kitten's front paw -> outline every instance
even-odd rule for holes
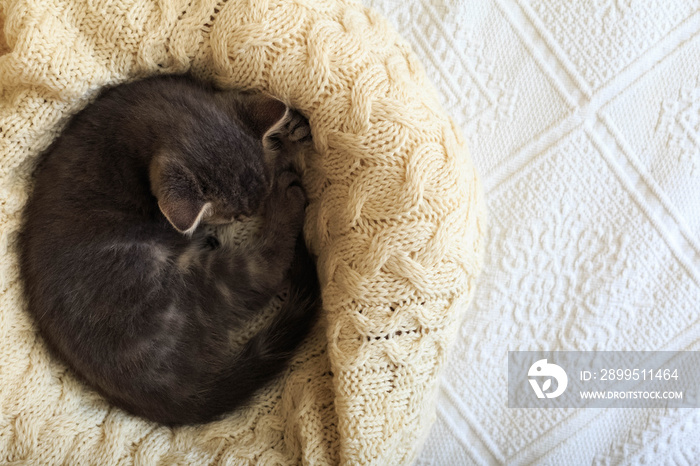
[[[310,126],[308,120],[298,112],[294,110],[290,110],[291,115],[289,121],[286,123],[285,128],[286,135],[289,141],[302,143],[310,141],[312,139]]]

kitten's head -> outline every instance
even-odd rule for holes
[[[228,92],[215,95],[198,102],[199,107],[178,115],[182,121],[177,123],[178,133],[160,147],[150,163],[149,174],[152,191],[156,197],[161,211],[175,229],[184,234],[191,234],[200,223],[219,224],[231,222],[238,218],[252,215],[258,211],[271,189],[276,153],[274,138],[288,118],[288,107],[278,100],[260,95],[248,95]]]

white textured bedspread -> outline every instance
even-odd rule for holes
[[[437,419],[418,464],[700,464],[700,410],[622,409],[512,409],[507,407],[507,350],[700,350],[700,0],[410,0],[370,0],[366,3],[384,13],[418,53],[442,97],[444,106],[464,132],[484,182],[490,214],[487,265],[443,377]]]

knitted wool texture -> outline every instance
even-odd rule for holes
[[[375,13],[354,2],[338,0],[173,0],[163,1],[7,0],[0,2],[0,93],[0,289],[0,462],[23,460],[44,464],[216,463],[295,464],[351,463],[396,464],[412,461],[433,420],[438,374],[482,266],[481,251],[485,227],[485,211],[479,183],[460,134],[442,112],[434,92],[408,45]],[[306,240],[317,257],[324,302],[323,319],[284,377],[258,394],[249,407],[210,424],[172,429],[139,419],[113,407],[79,381],[59,360],[49,354],[23,306],[15,244],[36,158],[60,132],[70,116],[87,104],[102,87],[157,73],[187,72],[226,88],[258,89],[280,98],[309,117],[316,148],[305,157],[303,180],[310,199],[305,226]]]

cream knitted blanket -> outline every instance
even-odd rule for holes
[[[433,419],[437,378],[480,269],[486,215],[479,184],[460,134],[445,115],[409,46],[378,15],[355,2],[338,0],[150,0],[90,1],[80,0],[2,0],[0,8],[0,254],[0,462],[24,460],[44,464],[253,463],[257,464],[332,463],[400,464],[412,461]],[[304,234],[317,256],[324,301],[324,320],[283,378],[257,396],[250,407],[209,425],[171,429],[138,419],[108,405],[49,354],[23,308],[17,270],[16,237],[36,158],[59,133],[69,117],[89,102],[102,86],[157,73],[176,73],[189,70],[222,86],[265,90],[304,112],[312,126],[316,150],[305,159],[304,183],[311,198]]]

